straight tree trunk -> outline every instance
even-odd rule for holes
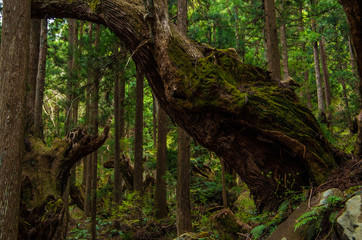
[[[327,121],[327,123],[329,126],[332,118],[332,115],[330,107],[331,103],[331,92],[330,88],[329,77],[327,61],[327,57],[325,47],[325,39],[323,35],[320,42],[320,45],[321,61],[323,76],[324,87],[325,105]]]
[[[153,115],[153,136],[154,148],[158,147],[157,146],[157,111],[158,113],[157,105],[157,101],[153,95],[153,109],[152,107]]]
[[[178,236],[186,232],[192,232],[191,214],[190,193],[190,138],[186,132],[179,126],[177,130],[178,134],[178,145],[177,168],[177,178],[176,201],[176,220],[177,234]],[[183,34],[187,35],[187,27],[188,29],[187,20],[187,0],[178,0],[178,6],[177,13],[178,17],[177,21],[177,25],[180,30]]]
[[[21,177],[21,162],[23,158],[24,146],[25,109],[26,89],[28,64],[30,17],[30,1],[20,0],[3,0],[3,7],[2,31],[0,57],[0,151],[0,240],[16,240],[18,235]]]
[[[322,120],[322,122],[325,122],[326,121],[325,110],[325,103],[323,93],[323,83],[321,79],[320,67],[319,54],[318,46],[318,42],[317,41],[313,43],[313,50],[315,66],[316,83],[317,87],[317,91],[318,107],[318,113]]]
[[[121,157],[121,153],[124,149],[124,144],[120,142],[124,136],[124,108],[123,104],[125,96],[125,91],[124,87],[125,81],[123,74],[119,69],[121,66],[121,62],[117,59],[114,67],[114,78],[115,76],[114,83],[114,112],[115,118],[114,123],[115,133],[114,156],[114,201],[116,205],[121,204],[122,186],[122,179],[120,165]]]
[[[47,19],[42,19],[41,22],[41,37],[39,57],[38,70],[36,85],[35,105],[34,112],[34,135],[42,139],[43,139],[43,130],[42,115],[42,111],[44,92],[45,74],[46,66],[47,44]]]
[[[176,195],[177,199],[176,208],[176,218],[177,234],[178,236],[183,233],[192,231],[191,213],[190,192],[190,138],[184,130],[178,127],[178,147],[177,170],[177,184]]]
[[[69,53],[68,62],[68,74],[67,85],[66,98],[67,102],[66,111],[65,132],[68,133],[71,129],[71,128],[75,126],[75,122],[74,120],[78,118],[73,116],[78,113],[74,113],[74,109],[75,111],[74,104],[76,87],[75,82],[76,82],[75,75],[75,63],[77,43],[77,26],[76,19],[68,19],[69,28],[68,41],[68,55]],[[76,111],[77,112],[77,108]]]
[[[323,83],[321,78],[320,65],[319,55],[318,42],[316,41],[312,43],[313,49],[314,61],[315,69],[316,83],[317,89],[318,109],[318,114],[321,119],[321,121],[325,123],[326,122],[325,105],[325,99],[323,93]],[[316,21],[312,18],[311,29],[312,31],[316,32]],[[313,12],[313,8],[314,0],[311,1],[312,5],[312,10]]]
[[[167,164],[167,157],[166,153],[167,147],[167,115],[163,109],[159,108],[158,115],[158,133],[157,152],[156,175],[155,203],[155,215],[157,219],[161,219],[167,217],[167,213],[166,186],[166,181],[165,176]]]
[[[264,0],[265,16],[265,37],[267,45],[267,50],[266,48],[267,56],[268,68],[271,73],[272,77],[278,80],[281,80],[281,72],[280,61],[279,44],[277,33],[276,17],[275,12],[274,0]]]
[[[306,86],[305,89],[306,100],[308,108],[311,110],[314,108],[312,108],[311,95],[310,85],[309,76],[309,71],[310,70],[306,69],[303,74],[303,79]],[[303,7],[303,1],[300,1],[299,8],[299,13],[300,21],[299,26],[300,32],[304,32],[304,26]],[[301,47],[304,54],[305,51],[306,53],[306,44],[303,42]]]
[[[40,43],[41,19],[31,18],[30,23],[30,40],[29,67],[27,85],[26,113],[26,131],[30,130],[33,124],[34,118],[35,94],[38,65],[39,59]]]
[[[289,74],[288,53],[288,49],[286,33],[285,24],[283,21],[280,31],[280,33],[282,52],[282,57],[283,75],[283,79],[287,79],[289,78]]]
[[[97,150],[92,153],[91,158],[91,217],[91,239],[96,240],[97,236],[96,225],[97,222],[96,217],[97,207],[96,209],[97,201],[97,164],[98,156]],[[91,128],[94,135],[98,135],[98,116],[99,94],[100,72],[99,65],[98,67],[96,62],[93,69],[93,78],[91,96]],[[94,48],[97,53],[99,49],[101,31],[101,27],[98,23],[96,26]]]
[[[135,119],[135,139],[134,150],[135,154],[134,161],[134,190],[138,192],[141,196],[143,192],[143,96],[144,76],[141,69],[137,65],[136,82],[136,111],[135,109],[136,114]]]
[[[87,155],[85,159],[83,172],[83,176],[85,176],[85,202],[84,213],[86,217],[90,217],[91,213],[91,180],[92,180],[91,176],[92,168],[91,169],[92,163],[91,165],[92,160],[91,155]],[[86,105],[86,122],[87,126],[91,126],[91,95],[92,75],[92,71],[88,72],[87,80]],[[89,46],[93,46],[93,25],[91,22],[89,25]],[[88,60],[88,64],[91,68],[92,64],[91,56],[89,56]]]
[[[226,169],[225,162],[224,160],[220,159],[221,165],[222,184],[222,193],[223,207],[226,208],[227,208],[228,204],[227,199],[227,186],[225,177],[226,173]]]

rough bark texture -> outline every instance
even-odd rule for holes
[[[30,44],[29,61],[29,65],[27,85],[26,113],[26,131],[30,130],[33,124],[34,118],[35,94],[36,82],[38,67],[39,56],[40,46],[40,34],[41,28],[40,19],[30,19],[30,38],[29,42]]]
[[[318,42],[313,42],[313,50],[314,58],[315,72],[317,91],[318,107],[319,115],[324,123],[326,119],[325,114],[325,101],[323,93],[323,83],[321,77],[320,68],[319,53],[318,46]]]
[[[327,61],[327,56],[325,48],[325,39],[323,35],[320,42],[320,43],[321,63],[323,75],[324,90],[325,102],[326,111],[327,119],[327,124],[329,125],[332,118],[330,106],[331,106],[331,93],[329,81],[329,77]]]
[[[2,32],[0,59],[0,190],[0,240],[16,240],[18,232],[20,193],[21,165],[21,159],[23,158],[24,140],[24,119],[28,63],[30,16],[30,1],[24,0],[3,0],[3,7]]]
[[[90,119],[91,123],[90,127],[93,134],[98,134],[98,127],[99,97],[100,82],[101,78],[100,67],[95,63],[93,67],[92,72],[93,78],[92,76],[91,99],[91,115]],[[96,230],[96,226],[97,220],[96,221],[97,197],[97,169],[98,155],[96,149],[91,155],[91,195],[91,239],[94,240],[97,238]],[[101,27],[98,23],[96,26],[94,48],[96,52],[99,50],[100,37],[101,33]]]
[[[33,130],[34,135],[40,138],[43,138],[43,130],[42,115],[42,111],[44,92],[45,75],[47,48],[47,19],[42,19],[41,22],[41,30],[40,47],[38,67],[36,82],[35,100],[34,115],[34,132]]]
[[[178,236],[186,232],[192,232],[191,214],[190,193],[190,138],[186,132],[179,126],[177,130],[178,136],[178,144],[177,167],[177,175],[176,198],[176,218],[177,236]],[[178,29],[184,34],[187,35],[187,31],[188,27],[187,20],[188,15],[187,12],[187,0],[178,0],[177,16],[178,14],[177,25]]]
[[[267,56],[268,68],[271,73],[271,76],[276,79],[281,80],[281,70],[280,61],[279,44],[277,32],[276,18],[275,11],[274,0],[264,0],[265,16],[265,35],[267,47]]]
[[[137,65],[136,88],[136,108],[135,113],[136,111],[135,122],[135,138],[134,151],[135,155],[134,160],[134,190],[140,194],[142,193],[143,173],[143,89],[144,75],[141,70]]]
[[[286,24],[283,22],[281,27],[280,34],[282,50],[282,57],[283,75],[283,79],[288,79],[289,75],[288,53],[288,49],[286,31]]]
[[[47,147],[40,139],[31,137],[27,141],[26,154],[23,163],[24,170],[22,176],[21,207],[21,218],[19,232],[19,239],[34,239],[38,240],[45,239],[52,239],[59,229],[58,226],[62,223],[65,211],[62,196],[64,194],[70,173],[71,168],[83,157],[93,152],[101,146],[107,138],[109,130],[108,125],[100,136],[94,135],[87,135],[84,129],[80,128],[68,134],[66,138],[54,142],[52,147]]]
[[[121,183],[120,160],[121,148],[120,144],[121,136],[121,98],[121,78],[123,78],[123,75],[115,71],[114,74],[114,116],[115,114],[114,123],[114,178],[114,203],[119,204],[121,203]]]
[[[166,187],[166,181],[165,176],[167,168],[167,153],[166,155],[167,147],[167,115],[163,109],[159,109],[158,114],[158,133],[157,152],[156,175],[156,186],[154,200],[155,198],[155,214],[158,219],[161,219],[167,217],[167,210]]]
[[[318,184],[322,182],[336,165],[331,149],[312,113],[303,104],[299,103],[294,93],[288,85],[281,84],[270,76],[268,72],[262,69],[242,63],[233,49],[219,50],[197,44],[181,34],[173,24],[168,22],[167,10],[162,10],[166,2],[155,2],[155,18],[152,25],[153,39],[151,37],[144,18],[145,13],[140,1],[101,0],[94,14],[87,4],[79,0],[70,2],[61,0],[54,2],[35,0],[32,6],[33,16],[66,17],[65,15],[104,23],[120,37],[134,54],[133,59],[143,70],[161,106],[173,120],[204,146],[212,150],[233,167],[250,189],[259,210],[275,208],[286,190],[299,189],[303,185],[309,185],[310,181]]]
[[[192,232],[191,214],[190,191],[190,138],[187,134],[182,128],[178,128],[178,147],[177,168],[177,172],[176,207],[176,220],[177,234],[178,236],[186,232]]]

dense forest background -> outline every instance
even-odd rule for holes
[[[293,210],[301,200],[306,200],[305,191],[294,192],[284,199],[280,208],[262,212],[258,211],[248,188],[228,165],[214,153],[201,146],[196,140],[186,136],[186,144],[181,148],[182,131],[160,108],[144,75],[132,60],[133,55],[113,32],[104,26],[79,20],[54,18],[46,20],[31,19],[30,49],[35,49],[35,55],[30,54],[29,78],[33,78],[36,84],[28,86],[28,94],[36,94],[34,105],[39,107],[26,114],[28,125],[27,133],[40,138],[49,149],[60,139],[65,139],[75,146],[78,137],[89,133],[96,134],[110,126],[107,140],[97,151],[79,161],[73,169],[63,199],[67,209],[59,237],[66,239],[122,239],[172,239],[184,232],[195,232],[195,239],[263,239],[275,229],[285,218],[285,214]],[[313,113],[321,126],[324,135],[331,144],[349,154],[354,152],[356,138],[356,126],[355,119],[361,108],[361,97],[358,92],[359,80],[346,17],[342,7],[337,0],[290,1],[286,0],[274,0],[276,25],[278,57],[271,60],[267,52],[270,35],[266,26],[267,1],[231,0],[188,0],[187,5],[187,36],[200,43],[219,49],[232,49],[238,53],[242,62],[270,70],[270,61],[279,62],[281,84],[287,84]],[[177,185],[187,179],[177,179],[180,153],[185,153],[190,164],[189,177],[189,199],[177,194]],[[176,218],[179,207],[177,197],[184,201],[190,201],[187,227],[182,228]],[[168,0],[168,10],[171,21],[177,24],[179,19],[178,0]],[[47,212],[56,212],[58,201],[50,201],[47,205]],[[22,229],[29,234],[31,225]],[[26,198],[26,192],[22,192],[22,198]],[[234,225],[240,230],[233,230]]]

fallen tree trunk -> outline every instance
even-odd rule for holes
[[[108,26],[123,40],[132,53],[133,59],[143,70],[161,106],[175,122],[188,132],[193,138],[225,160],[240,176],[248,186],[259,210],[274,209],[286,193],[311,183],[320,184],[337,165],[335,157],[316,120],[308,108],[300,103],[289,85],[281,84],[278,79],[272,79],[267,71],[241,62],[234,49],[219,50],[193,42],[183,35],[177,29],[168,19],[163,10],[164,1],[155,1],[154,17],[148,20],[142,2],[137,0],[102,0],[92,9],[86,1],[76,0],[72,1],[62,0],[47,1],[32,0],[32,17],[69,17],[93,21]]]
[[[62,198],[64,191],[66,187],[70,171],[74,164],[87,155],[101,147],[107,138],[109,130],[108,125],[100,136],[94,136],[88,135],[83,131],[74,131],[65,138],[54,142],[52,147],[48,147],[38,138],[29,137],[26,144],[26,152],[23,164],[21,199],[21,207],[19,229],[19,239],[52,239],[56,235],[65,213],[64,204]],[[81,206],[81,202],[77,203]]]

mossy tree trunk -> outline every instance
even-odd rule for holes
[[[64,216],[66,210],[62,198],[66,188],[71,168],[82,158],[98,149],[105,141],[108,135],[109,128],[108,125],[100,136],[95,135],[93,136],[86,134],[84,129],[79,128],[75,131],[68,134],[66,138],[57,140],[53,143],[52,147],[48,147],[38,138],[29,137],[26,146],[26,152],[23,164],[20,212],[19,233],[19,239],[53,239],[54,235],[58,234],[59,227],[65,219]]]
[[[143,70],[161,106],[171,118],[201,144],[214,152],[234,168],[248,186],[259,210],[275,208],[283,195],[290,190],[312,183],[320,184],[337,165],[329,144],[325,138],[316,120],[308,108],[301,104],[292,90],[271,77],[267,71],[241,62],[234,49],[219,50],[196,43],[190,40],[168,21],[166,0],[154,1],[154,17],[144,19],[145,11],[141,1],[103,0],[92,10],[86,2],[79,0],[69,1],[65,0],[51,1],[32,0],[32,13],[34,17],[70,17],[89,20],[106,25],[116,33],[125,43],[129,50],[133,52],[133,59]]]

